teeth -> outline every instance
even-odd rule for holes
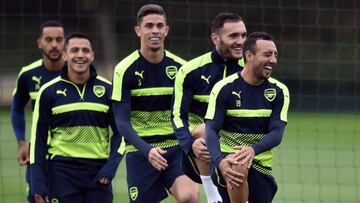
[[[157,41],[161,39],[157,37],[156,37],[151,37],[150,40],[153,41]]]

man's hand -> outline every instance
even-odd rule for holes
[[[37,194],[36,195],[35,193],[34,198],[35,203],[49,203],[48,196],[44,196]]]
[[[160,149],[162,148],[157,147],[156,148],[152,148],[149,152],[148,156],[148,160],[152,165],[154,167],[158,170],[160,171],[165,170],[168,166],[167,161],[162,155],[166,153],[167,153],[167,151]]]
[[[106,185],[110,184],[111,181],[110,181],[108,177],[101,177],[98,179],[98,183],[101,185]]]
[[[205,144],[205,139],[203,138],[197,138],[192,145],[192,150],[196,157],[206,162],[209,162],[210,160],[210,154]]]
[[[243,184],[243,181],[244,175],[234,170],[233,170],[231,166],[234,165],[240,164],[236,159],[235,155],[233,154],[231,154],[227,156],[222,160],[220,161],[219,166],[220,171],[227,184],[227,185],[231,190],[233,187],[234,186],[239,187],[242,182]]]
[[[236,154],[236,158],[237,160],[241,160],[241,163],[242,165],[247,164],[247,168],[249,169],[251,167],[253,159],[255,155],[255,153],[254,149],[250,146],[236,146],[232,148],[240,151],[237,153]]]
[[[29,148],[28,144],[25,143],[25,141],[21,140],[19,141],[18,142],[18,152],[17,159],[19,164],[23,166],[23,165],[27,165],[29,162]]]

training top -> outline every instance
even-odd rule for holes
[[[190,133],[191,130],[198,125],[204,122],[205,115],[211,90],[215,84],[215,83],[228,76],[242,70],[243,64],[243,60],[229,60],[225,61],[218,53],[215,49],[192,60],[182,66],[176,78],[175,83],[174,97],[172,113],[172,121],[175,133],[178,139],[181,147],[185,154],[192,152],[192,144],[194,140]]]
[[[244,81],[239,72],[217,83],[212,90],[206,115],[206,140],[211,156],[211,161],[218,165],[223,158],[222,152],[227,153],[237,152],[232,148],[235,146],[251,146],[255,149],[254,167],[262,172],[269,174],[271,172],[272,158],[273,158],[271,149],[279,144],[282,138],[283,128],[287,122],[287,114],[290,100],[288,88],[282,83],[273,78],[266,80],[261,84],[257,86],[250,85]],[[212,128],[215,131],[207,131]],[[217,146],[212,145],[217,142]],[[220,150],[219,146],[220,141]]]
[[[138,49],[120,62],[115,69],[113,79],[113,83],[112,100],[119,106],[126,106],[124,109],[115,114],[116,120],[120,122],[118,126],[124,124],[133,129],[121,129],[120,133],[122,133],[126,141],[126,153],[141,151],[146,157],[149,150],[153,147],[167,148],[179,145],[174,133],[171,124],[171,103],[173,92],[173,87],[176,74],[181,65],[185,63],[184,60],[166,50],[165,51],[163,60],[157,64],[153,64],[146,60],[141,54]],[[130,117],[124,119],[125,114],[130,114]]]
[[[57,161],[67,167],[78,167],[95,165],[100,166],[104,165],[99,174],[111,178],[115,175],[116,170],[122,156],[117,151],[120,145],[121,139],[115,125],[111,107],[111,83],[102,77],[97,75],[94,65],[90,67],[90,78],[84,85],[77,85],[70,81],[68,77],[68,67],[65,66],[61,75],[42,86],[40,90],[34,107],[32,131],[31,135],[30,162],[31,177],[37,181],[31,181],[33,193],[46,194],[47,190],[46,183],[47,179],[46,172],[46,158],[49,154],[49,159],[53,162]],[[110,143],[109,126],[110,125],[114,134],[111,137],[111,147]]]
[[[31,100],[32,108],[34,107],[36,97],[41,86],[51,80],[60,75],[62,71],[51,71],[47,70],[43,63],[43,59],[40,59],[22,68],[18,75],[13,93],[13,99],[11,111],[12,119],[12,124],[17,140],[25,140],[25,120],[24,109],[29,100]]]

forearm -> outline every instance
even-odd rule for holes
[[[14,101],[11,108],[11,116],[12,126],[19,145],[20,143],[18,142],[22,141],[25,141],[25,117],[24,108],[21,107],[18,103]]]
[[[119,102],[114,102],[112,106],[114,111],[115,121],[117,128],[120,133],[126,140],[126,142],[132,144],[136,148],[143,153],[146,158],[148,158],[148,154],[152,146],[139,137],[139,136],[132,127],[130,121],[130,104],[123,104]]]
[[[195,139],[193,136],[191,136],[189,129],[187,127],[183,127],[178,129],[177,130],[176,128],[175,133],[177,137],[181,148],[184,152],[184,153],[188,155],[188,154],[192,153],[192,145]]]
[[[255,152],[256,155],[269,150],[275,147],[281,143],[282,138],[285,127],[285,123],[283,122],[277,122],[277,123],[271,126],[270,127],[270,132],[261,140],[257,143],[253,144],[252,147],[254,148]]]
[[[220,148],[220,144],[218,134],[218,127],[216,123],[214,121],[208,120],[205,125],[205,139],[208,150],[210,153],[212,162],[214,162],[216,166],[219,166],[220,161],[224,158],[221,152]]]

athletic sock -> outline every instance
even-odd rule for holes
[[[210,176],[200,176],[207,199],[207,202],[210,203],[222,202],[222,199],[218,191],[216,186],[213,183]]]

